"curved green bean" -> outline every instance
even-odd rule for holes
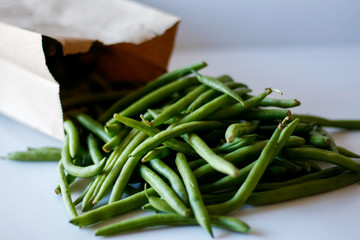
[[[78,131],[76,127],[73,122],[69,119],[66,119],[63,124],[65,132],[69,137],[68,141],[70,154],[71,158],[76,158],[80,151],[80,140]]]
[[[68,135],[65,139],[65,143],[62,151],[62,155],[61,157],[64,167],[67,172],[73,176],[83,178],[87,178],[92,177],[100,173],[103,169],[106,163],[106,158],[103,158],[99,163],[85,167],[79,166],[74,165],[70,155],[68,143]]]

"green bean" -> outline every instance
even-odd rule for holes
[[[198,62],[178,69],[164,74],[159,77],[148,83],[143,87],[135,91],[123,98],[116,102],[106,111],[98,118],[100,122],[104,123],[111,118],[114,113],[119,111],[123,108],[129,105],[143,96],[152,91],[164,85],[176,80],[181,77],[185,76],[191,73],[191,70],[200,70],[208,65],[204,62]]]
[[[115,114],[114,118],[120,122],[128,126],[139,130],[152,137],[157,134],[161,132],[160,130],[154,127],[150,127],[136,120]],[[194,150],[186,144],[185,143],[175,139],[171,139],[167,141],[162,144],[176,151],[184,152],[185,153],[189,154],[193,154]]]
[[[225,136],[227,143],[231,143],[236,139],[234,138],[239,137],[245,134],[248,134],[253,132],[256,128],[258,124],[258,121],[254,121],[250,122],[246,121],[247,122],[236,123],[232,124],[226,129]]]
[[[360,173],[346,173],[337,175],[333,177],[323,179],[319,179],[287,186],[272,190],[261,192],[256,192],[251,194],[247,200],[246,203],[254,205],[262,205],[271,204],[298,198],[320,193],[326,192],[340,188],[354,183],[360,181]]]
[[[316,129],[316,131],[317,131],[324,136],[328,138],[330,143],[329,142],[329,147],[331,151],[338,153],[339,153],[339,150],[338,150],[334,140],[332,136],[331,136],[329,132],[328,132],[323,128],[318,126]]]
[[[186,140],[202,158],[208,162],[211,167],[222,173],[226,174],[230,176],[236,176],[238,171],[238,170],[232,163],[220,156],[213,152],[211,148],[197,135],[193,133],[191,133],[186,135]]]
[[[187,217],[186,218],[178,214],[174,213],[166,213],[160,214],[147,215],[139,217],[126,220],[103,227],[96,230],[95,234],[101,236],[111,235],[113,234],[134,231],[151,227],[162,226],[173,226],[196,225],[197,223],[196,219]],[[242,221],[235,218],[228,217],[222,216],[210,216],[211,221],[211,225],[236,232],[243,233],[247,233],[250,231],[250,227]]]
[[[225,127],[224,123],[217,121],[196,121],[194,122],[193,122],[181,124],[173,128],[162,131],[140,144],[136,151],[133,152],[131,156],[142,156],[146,153],[152,149],[153,149],[159,145],[169,140],[187,133],[200,130],[218,128]]]
[[[176,213],[176,211],[164,200],[158,197],[149,197],[148,199],[149,203],[144,205],[142,208],[143,209],[153,210],[155,212],[172,213]]]
[[[28,146],[27,151],[41,152],[44,151],[52,151],[61,153],[62,148],[56,147],[50,147],[44,146],[46,147],[37,147],[39,148],[29,147]]]
[[[71,195],[69,187],[67,183],[65,174],[64,167],[62,161],[60,161],[57,168],[57,174],[59,179],[59,183],[62,195],[63,200],[65,207],[71,218],[73,218],[77,216],[78,215],[74,206],[71,199]]]
[[[66,181],[69,186],[72,182],[73,183],[76,179],[76,177],[69,174],[66,174]],[[55,189],[55,193],[58,194],[60,194],[61,193],[61,189],[59,184]]]
[[[123,141],[125,137],[129,134],[130,129],[128,128],[124,128],[116,134],[112,139],[105,144],[104,144],[102,148],[104,152],[109,152],[115,148],[119,145],[121,141]]]
[[[162,161],[159,159],[154,159],[150,161],[149,162],[150,166],[158,173],[164,177],[169,181],[170,185],[174,191],[180,198],[185,204],[188,204],[188,198],[185,187],[182,182],[178,175],[175,172],[175,171]]]
[[[149,196],[146,191],[146,185],[145,183],[145,188],[144,190],[145,192],[149,203],[147,204],[151,205],[152,208],[156,209],[156,211],[172,213],[176,213],[176,212],[165,200],[160,198],[156,196]],[[144,206],[146,209],[146,205],[144,205],[143,208],[144,210]]]
[[[71,158],[75,158],[79,153],[80,149],[80,141],[79,134],[76,127],[73,122],[69,119],[66,119],[63,124],[65,132],[69,137],[69,149]]]
[[[175,160],[176,165],[179,172],[183,180],[185,187],[189,197],[189,201],[191,208],[198,223],[213,237],[213,235],[210,222],[210,218],[206,208],[203,202],[201,194],[196,180],[187,162],[186,156],[182,153],[178,153]]]
[[[103,156],[98,146],[98,144],[96,140],[94,135],[93,134],[89,134],[87,138],[87,142],[89,153],[93,162],[95,164],[99,162],[103,159]]]
[[[312,115],[302,114],[293,114],[292,113],[293,117],[300,118],[301,123],[302,122],[314,122],[319,125],[325,127],[343,128],[346,129],[354,129],[352,130],[360,129],[360,120],[333,120]]]
[[[244,105],[244,102],[242,98],[235,92],[220,81],[218,79],[200,74],[193,70],[192,72],[193,72],[199,81],[200,82],[207,86],[208,86],[211,88],[221,92],[229,96],[237,101],[243,105]]]
[[[79,166],[74,165],[73,163],[70,155],[68,141],[69,143],[69,138],[70,137],[66,136],[64,146],[62,152],[61,157],[65,170],[70,174],[76,177],[85,178],[93,177],[94,176],[98,174],[102,171],[104,167],[106,162],[106,158],[103,158],[99,163],[85,167]]]
[[[322,149],[308,148],[289,148],[285,150],[286,154],[292,159],[299,160],[305,160],[309,159],[326,162],[340,166],[346,169],[348,169],[358,173],[360,173],[360,164],[345,156],[338,153]]]
[[[321,134],[317,133],[313,131],[312,130],[309,134],[309,136],[308,140],[309,144],[313,145],[317,147],[329,147],[331,143],[331,139],[328,137]]]
[[[258,105],[261,100],[262,100],[271,93],[272,93],[273,90],[269,88],[266,88],[265,91],[256,96],[253,97],[247,100],[242,104],[238,103],[231,105],[225,108],[219,110],[215,112],[214,113],[210,118],[211,119],[228,119],[232,117],[238,116],[243,113],[249,109],[254,107]]]
[[[245,180],[233,198],[221,204],[210,205],[206,208],[208,208],[209,213],[227,213],[237,208],[243,204],[250,195],[255,188],[265,171],[267,167],[275,157],[281,150],[286,144],[296,126],[300,119],[293,120],[283,131],[284,122],[290,117],[284,118],[284,120],[274,132],[270,139],[262,151],[260,157],[256,160],[254,165],[251,169]]]
[[[61,157],[61,149],[48,149],[42,150],[44,149],[39,150],[29,149],[26,151],[17,151],[6,153],[8,154],[4,157],[7,159],[11,160],[28,161],[58,161]]]
[[[71,219],[70,222],[71,223],[78,226],[86,226],[90,225],[95,224],[108,219],[131,211],[139,208],[143,205],[148,202],[145,191],[139,192],[117,201],[106,205],[104,205],[78,216]],[[153,196],[157,195],[154,189],[148,187],[147,194]]]
[[[103,126],[98,122],[92,118],[88,115],[83,113],[78,113],[74,115],[74,116],[78,122],[79,122],[87,129],[91,132],[93,133],[105,142],[106,142],[110,141],[111,137],[105,132]]]
[[[261,191],[280,188],[283,187],[290,185],[301,183],[313,180],[326,178],[334,176],[339,174],[345,172],[345,170],[339,167],[332,167],[320,171],[318,172],[308,174],[288,180],[284,181],[276,182],[270,182],[260,183],[256,186],[255,191]]]
[[[141,132],[138,132],[135,136],[131,135],[125,140],[123,141],[129,142],[125,147],[118,158],[116,160],[113,167],[111,169],[107,175],[106,178],[102,184],[102,185],[93,202],[94,205],[107,193],[113,184],[115,185],[112,187],[117,187],[116,180],[122,170],[128,159],[129,154],[145,139],[146,139],[147,135]]]
[[[253,134],[249,135],[244,135],[240,137],[236,137],[232,143],[227,143],[227,142],[212,149],[213,151],[217,153],[228,152],[234,151],[242,147],[247,146],[253,143],[256,139],[257,135],[256,134]]]
[[[139,167],[139,171],[141,176],[146,182],[150,184],[161,197],[166,200],[166,201],[175,211],[181,215],[186,216],[189,214],[189,210],[186,206],[173,190],[155,173],[150,169],[144,165],[140,165]]]
[[[242,119],[249,120],[255,120],[253,119],[260,120],[281,120],[290,115],[290,111],[285,109],[249,109],[249,110],[241,115]],[[218,113],[215,114],[220,115],[216,118],[214,117],[215,113],[211,118],[211,119],[216,120],[222,119],[222,116]],[[236,117],[236,114],[233,114],[233,116],[229,116],[229,118],[234,117]],[[293,117],[295,117],[294,114]]]
[[[290,108],[295,107],[301,105],[300,101],[299,101],[296,99],[282,99],[264,98],[259,104],[259,106],[264,107],[273,107],[286,108]]]
[[[170,155],[171,151],[170,149],[164,146],[161,146],[149,151],[143,158],[142,156],[141,162],[147,162],[156,159],[161,159],[166,157]]]
[[[339,151],[339,153],[347,157],[354,158],[360,158],[360,155],[357,154],[341,146],[337,146],[337,148]]]

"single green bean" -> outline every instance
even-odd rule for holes
[[[214,152],[218,153],[227,152],[231,152],[236,150],[242,147],[247,146],[253,143],[256,139],[257,135],[256,134],[252,134],[250,135],[244,135],[240,137],[236,137],[234,141],[231,143],[224,143],[212,149]]]
[[[230,176],[236,176],[238,171],[238,169],[232,163],[220,156],[213,152],[211,148],[197,135],[193,133],[191,133],[186,135],[185,139],[203,159],[207,161],[211,167],[222,173],[226,174]]]
[[[301,102],[296,99],[282,99],[264,98],[259,104],[259,106],[264,107],[273,107],[286,108],[290,108],[295,107],[301,105]]]
[[[221,92],[229,96],[237,101],[243,105],[244,105],[244,102],[242,98],[235,92],[220,81],[218,79],[208,76],[202,75],[196,72],[197,71],[192,71],[200,82],[207,86],[208,86],[211,88]]]
[[[100,206],[100,207],[84,213],[78,216],[71,219],[70,222],[71,223],[78,226],[87,226],[101,222],[113,217],[126,213],[139,208],[143,205],[148,202],[146,194],[153,196],[157,195],[154,189],[148,188],[146,193],[143,191],[134,194],[112,203],[106,205]]]
[[[80,149],[80,139],[78,131],[75,125],[70,119],[66,119],[63,124],[65,132],[69,137],[69,149],[71,158],[75,158],[79,153]]]
[[[339,153],[347,157],[354,158],[360,158],[360,155],[353,152],[341,146],[337,146],[337,148],[339,151]]]
[[[62,195],[63,200],[65,207],[69,214],[72,219],[78,215],[76,211],[75,207],[71,199],[71,195],[69,187],[67,183],[65,174],[64,167],[62,161],[60,161],[57,168],[57,174],[59,179],[59,183]]]
[[[102,125],[98,122],[88,115],[84,113],[78,113],[74,115],[74,116],[78,122],[79,122],[87,129],[91,132],[93,133],[105,142],[106,142],[110,141],[111,137],[106,133]]]
[[[139,230],[144,229],[151,227],[162,226],[173,226],[196,225],[197,223],[196,219],[182,216],[178,214],[174,213],[166,213],[160,214],[147,215],[139,217],[126,220],[103,227],[96,230],[95,234],[100,236],[113,235],[113,234]],[[210,216],[211,225],[215,227],[221,228],[241,233],[246,233],[250,232],[250,228],[247,224],[242,221],[238,219],[229,217],[221,216]]]
[[[210,222],[210,218],[206,208],[203,201],[196,179],[187,162],[186,156],[182,153],[178,153],[175,160],[176,165],[179,172],[182,178],[187,192],[189,197],[189,201],[191,208],[198,223],[213,237],[213,235]]]
[[[232,124],[226,129],[225,136],[227,143],[231,143],[236,139],[234,138],[239,137],[245,134],[247,134],[251,133],[257,128],[258,122],[259,121],[251,121],[253,122],[245,121],[247,122],[236,123]]]
[[[85,167],[74,165],[70,155],[68,142],[70,137],[66,136],[65,141],[65,143],[63,148],[61,157],[64,167],[67,172],[73,176],[83,178],[87,178],[92,177],[98,174],[102,171],[104,167],[106,162],[106,158],[103,158],[99,163]]]
[[[103,159],[103,156],[100,150],[96,139],[94,135],[93,134],[89,134],[87,138],[87,142],[89,153],[93,162],[93,163],[97,164],[99,162]]]
[[[352,130],[360,129],[360,120],[333,120],[312,115],[302,114],[292,114],[294,118],[300,118],[301,123],[302,122],[314,122],[319,125],[325,127],[345,128],[346,129],[354,129]]]
[[[56,149],[52,150],[50,149],[40,150],[36,150],[30,149],[26,151],[17,151],[6,153],[8,154],[4,157],[7,159],[11,160],[28,161],[58,161],[61,157],[61,149]]]

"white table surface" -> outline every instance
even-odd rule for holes
[[[348,47],[323,47],[264,49],[208,49],[196,50],[176,49],[170,63],[170,70],[203,59],[210,65],[202,72],[213,75],[230,74],[235,80],[246,83],[256,94],[268,87],[281,89],[284,93],[283,98],[297,98],[303,103],[292,112],[311,113],[331,118],[360,119],[359,101],[360,77],[360,46],[350,46]],[[94,236],[94,228],[80,229],[70,224],[60,196],[55,195],[54,189],[57,184],[56,162],[20,162],[0,159],[0,240],[15,239],[54,239],[102,239]],[[353,240],[359,239],[360,193],[360,184],[354,184],[339,190],[311,197],[263,207],[244,207],[232,215],[247,222],[254,231],[248,235],[231,233],[217,229],[214,232],[217,239],[281,240],[296,239],[336,240],[340,239]],[[0,155],[4,156],[8,151],[21,150],[27,147],[54,146],[62,146],[61,142],[27,127],[0,114]],[[211,239],[200,227],[177,227],[109,237],[109,239],[198,239]],[[360,131],[349,132],[335,130],[333,136],[338,144],[360,154]],[[272,97],[281,97],[273,93]]]

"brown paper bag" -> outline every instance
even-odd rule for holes
[[[62,140],[64,136],[63,131],[63,116],[61,102],[59,97],[60,89],[68,87],[72,89],[77,87],[83,80],[83,76],[94,73],[107,81],[129,83],[136,85],[155,78],[166,71],[173,47],[179,18],[131,1],[98,1],[92,0],[64,1],[22,0],[15,3],[9,1],[8,6],[0,8],[0,112],[55,138]]]

